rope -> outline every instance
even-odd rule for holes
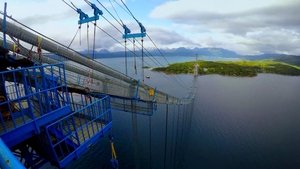
[[[101,30],[103,32],[108,36],[111,37],[111,38],[122,46],[125,47],[125,45],[110,34],[100,27],[98,25],[97,28]],[[128,49],[127,50],[129,51],[136,56],[136,54],[132,51]],[[145,61],[146,64],[149,65],[151,65],[149,63]]]
[[[81,47],[81,24],[79,27],[79,43]]]
[[[71,46],[79,31],[81,26],[79,26],[76,32],[68,46],[69,48]]]
[[[88,55],[87,54],[88,58],[90,57],[90,53],[89,42],[89,24],[87,24],[87,41]]]
[[[127,68],[128,70],[127,63],[127,41],[125,37],[125,72],[127,73],[125,73],[127,77],[128,73],[128,71]]]
[[[42,37],[38,36],[37,39],[37,44],[38,44],[37,48],[37,52],[39,56],[39,62],[42,63],[42,54],[41,56],[42,50],[41,45],[42,41]]]
[[[136,59],[136,55],[134,55],[134,65],[135,75],[137,75],[137,68]],[[135,54],[135,39],[133,39],[133,51]]]
[[[143,38],[141,39],[142,45],[142,80],[144,84],[144,46],[143,42],[144,42]]]
[[[95,59],[95,50],[96,36],[96,29],[97,21],[95,21],[94,26],[94,35],[93,39],[94,37],[93,42],[93,55],[92,59]]]

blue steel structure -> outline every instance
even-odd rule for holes
[[[99,20],[99,15],[103,15],[103,13],[96,5],[92,3],[88,3],[92,8],[94,11],[94,16],[90,17],[81,10],[82,9],[76,8],[76,10],[79,15],[79,19],[78,23],[79,25],[90,22]]]
[[[48,162],[60,168],[66,167],[72,160],[79,157],[86,150],[88,146],[96,141],[111,129],[112,123],[110,97],[105,95],[96,95],[90,96],[87,94],[74,93],[69,93],[66,81],[65,69],[63,64],[54,64],[52,65],[42,65],[30,67],[7,70],[0,72],[0,137],[5,144],[0,144],[3,147],[7,146],[19,160],[23,163],[26,168],[39,168],[47,162]],[[1,163],[0,168],[10,168],[5,163]],[[4,156],[0,156],[0,161],[5,161]],[[11,161],[13,161],[12,155],[10,155]],[[0,149],[1,153],[5,150]]]

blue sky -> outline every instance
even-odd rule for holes
[[[199,47],[219,47],[229,49],[242,54],[281,53],[300,55],[300,11],[298,8],[300,5],[300,0],[212,0],[208,1],[202,0],[126,0],[125,2],[132,11],[139,21],[143,23],[152,39],[162,48],[167,48],[186,47],[190,48]],[[26,4],[21,0],[8,1],[8,10],[10,15],[29,26],[65,44],[69,44],[77,29],[78,15],[60,0],[26,0]],[[98,29],[97,34],[97,49],[118,50],[123,50],[122,46],[116,43],[102,32]],[[126,25],[134,32],[140,30],[134,21],[123,9],[119,7],[115,1],[121,4],[120,0],[111,0],[119,15]],[[123,41],[120,34],[102,18],[98,21],[98,25],[119,40]],[[82,27],[82,44],[80,45],[77,37],[71,47],[81,50],[86,49],[86,26]],[[74,4],[88,13],[92,13],[89,7],[85,4],[83,0],[73,0]],[[109,0],[100,0],[115,16],[117,15],[113,10]],[[103,9],[105,18],[106,17],[121,29],[121,28]],[[149,48],[154,46],[145,38],[145,45]],[[1,3],[0,8],[3,9],[3,3]],[[101,7],[96,1],[92,0],[96,4]],[[92,36],[92,28],[89,35]]]

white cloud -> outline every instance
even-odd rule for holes
[[[293,54],[299,54],[300,48],[296,44],[298,43],[300,28],[299,10],[300,0],[288,0],[284,1],[272,0],[254,0],[250,1],[244,0],[214,0],[208,1],[200,0],[196,1],[192,0],[176,0],[174,1],[168,1],[158,6],[151,12],[150,16],[155,19],[160,19],[170,21],[174,24],[178,25],[177,33],[190,36],[190,39],[197,39],[197,42],[204,46],[213,47],[221,47],[230,49],[242,53],[282,52]],[[259,39],[253,35],[258,34]]]

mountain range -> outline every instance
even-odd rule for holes
[[[249,60],[254,60],[271,59],[284,62],[291,64],[299,65],[300,67],[300,56],[293,55],[289,55],[277,53],[270,53],[255,55],[240,55],[233,51],[221,48],[194,48],[192,49],[188,48],[180,47],[178,48],[166,49],[162,49],[159,51],[155,49],[151,50],[145,50],[145,55],[157,56],[161,56],[161,52],[164,56],[170,57],[175,56],[189,56],[193,57],[198,56],[215,57],[222,58],[237,58]],[[111,51],[105,50],[102,50],[95,52],[95,58],[99,58],[99,59],[103,58],[124,57],[125,53],[125,51],[110,52]],[[136,55],[140,56],[141,55],[141,51],[136,51]],[[127,55],[129,57],[133,56],[132,52],[128,52]],[[88,51],[83,51],[79,53],[81,53],[86,55]],[[91,51],[90,54],[91,56]]]

